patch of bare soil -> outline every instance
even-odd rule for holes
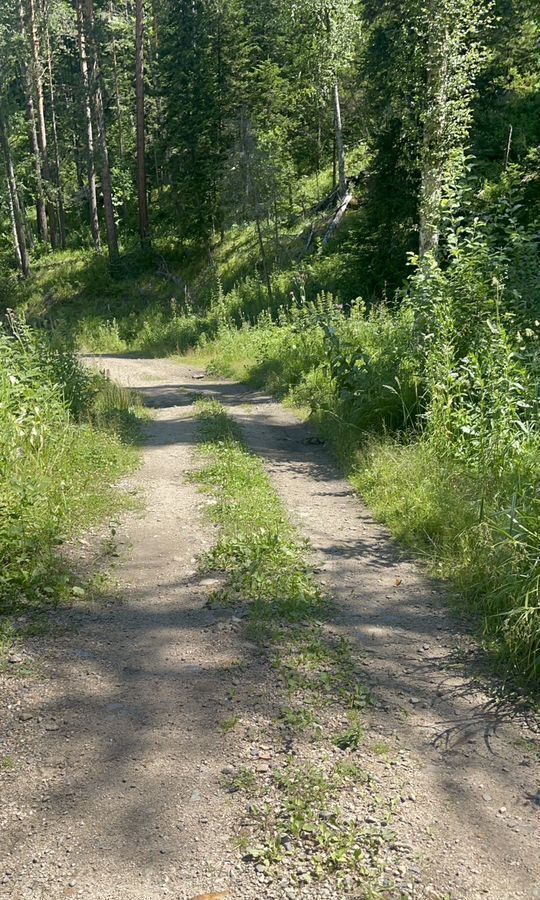
[[[33,640],[2,677],[2,724],[0,740],[0,895],[18,900],[82,897],[92,900],[152,900],[168,896],[184,900],[204,893],[243,898],[340,897],[329,885],[294,887],[285,876],[275,881],[242,860],[234,841],[246,813],[242,792],[228,793],[222,785],[247,764],[264,778],[285,752],[276,727],[275,678],[265,657],[247,640],[238,617],[206,605],[216,580],[197,575],[197,556],[214,542],[213,528],[201,514],[206,502],[186,477],[194,467],[193,393],[217,397],[243,426],[248,443],[263,459],[294,521],[313,546],[320,580],[338,604],[333,629],[355,645],[376,704],[366,714],[366,739],[358,754],[384,804],[395,804],[393,847],[388,849],[394,897],[540,898],[540,738],[524,710],[494,699],[480,675],[476,648],[445,602],[443,591],[397,551],[384,529],[375,523],[307,428],[271,399],[168,361],[105,357],[96,361],[122,384],[139,389],[156,416],[146,429],[144,464],[126,486],[144,494],[145,512],[128,514],[117,528],[114,579],[94,604],[82,601],[51,616],[57,633]],[[318,745],[299,741],[295,752],[316,761]]]

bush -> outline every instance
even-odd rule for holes
[[[103,426],[113,404],[103,394],[103,380],[84,371],[70,350],[58,350],[12,318],[0,332],[0,609],[3,615],[57,601],[65,591],[67,582],[55,554],[58,545],[78,527],[93,521],[116,504],[111,482],[133,461],[133,453],[120,439],[134,410],[120,410],[113,429],[109,414],[106,429],[95,423],[96,419]]]
[[[241,374],[298,404],[305,405],[372,506],[400,538],[429,558],[436,571],[452,580],[481,621],[486,641],[522,681],[534,683],[540,673],[540,503],[538,492],[540,469],[540,437],[538,431],[538,331],[530,310],[538,293],[538,250],[504,209],[491,219],[449,220],[443,264],[429,259],[418,261],[394,309],[383,304],[368,310],[359,299],[346,308],[327,292],[310,301],[303,290],[276,311],[262,312],[254,326],[246,322],[239,331],[228,321],[203,348],[217,370],[235,372],[235,359],[242,358]],[[517,262],[527,262],[519,274]]]

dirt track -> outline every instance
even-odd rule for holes
[[[204,606],[212,585],[197,575],[196,556],[213,542],[213,529],[201,515],[203,501],[185,476],[194,466],[195,427],[191,407],[193,392],[217,397],[242,424],[250,447],[262,457],[293,519],[313,546],[320,577],[339,604],[335,627],[362,648],[364,671],[376,701],[369,728],[390,750],[373,763],[384,792],[400,789],[396,827],[403,846],[403,877],[416,897],[540,899],[540,739],[532,724],[509,705],[493,703],[481,688],[474,646],[448,611],[440,588],[400,555],[382,527],[376,525],[305,426],[271,399],[168,361],[106,357],[97,361],[115,380],[140,390],[156,416],[146,427],[145,463],[128,485],[145,493],[145,512],[126,516],[117,530],[116,584],[104,589],[104,602],[59,613],[56,624],[68,626],[63,635],[38,640],[28,648],[33,670],[23,679],[4,678],[4,707],[0,757],[14,760],[14,768],[0,770],[0,896],[28,900],[75,896],[96,900],[152,900],[166,896],[185,900],[202,891],[229,890],[232,897],[285,897],[278,886],[263,888],[255,873],[241,864],[233,839],[242,801],[219,787],[222,770],[257,749],[274,712],[265,691],[265,665],[235,627],[216,628],[215,615]],[[221,720],[239,714],[244,729],[223,735]],[[232,674],[239,659],[246,665],[240,680]],[[306,888],[306,896],[317,897],[316,888]]]

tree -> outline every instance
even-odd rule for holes
[[[227,153],[233,141],[241,102],[241,89],[236,77],[244,50],[244,29],[237,0],[167,0],[161,47],[161,65],[167,158],[181,234],[206,243],[215,232],[222,229],[222,182]]]
[[[340,79],[351,60],[356,34],[360,26],[357,4],[348,0],[310,0],[304,6],[304,16],[307,12],[306,35],[311,42],[310,53],[316,52],[319,61],[317,89],[326,102],[330,102],[333,107],[333,143],[336,156],[339,195],[344,196],[346,192],[346,164],[340,91]]]
[[[487,10],[473,0],[453,0],[449,2],[430,0],[430,3],[413,4],[412,21],[415,34],[421,38],[422,68],[416,91],[419,102],[422,134],[420,150],[419,235],[419,253],[421,259],[430,253],[436,253],[439,245],[441,205],[445,183],[451,184],[462,171],[463,152],[471,125],[474,82],[482,57],[482,52],[478,37],[480,23]]]
[[[2,103],[0,99],[0,144],[4,158],[9,194],[9,203],[12,220],[15,242],[15,251],[22,275],[26,278],[30,275],[30,266],[25,233],[24,215],[20,202],[18,189],[9,140],[7,118]]]
[[[144,0],[136,0],[136,94],[137,170],[138,203],[139,217],[139,231],[142,248],[148,247],[150,240],[150,233],[148,215],[148,206],[145,155],[145,101],[144,78],[144,39],[145,35],[144,22]]]
[[[77,0],[76,4],[79,58],[82,86],[82,98],[86,135],[86,149],[88,188],[91,230],[96,252],[101,253],[101,242],[97,198],[94,141],[94,131],[91,106],[92,101],[89,78],[85,30],[81,4]]]
[[[54,179],[56,187],[56,196],[58,216],[59,236],[59,246],[65,250],[66,244],[65,208],[62,182],[61,165],[58,136],[56,99],[50,37],[50,8],[51,0],[43,0],[44,20],[44,38],[49,104],[54,160]]]
[[[392,217],[398,217],[395,227],[390,218],[386,225],[390,251],[395,257],[398,231],[404,257],[409,245],[410,226],[403,227],[406,220],[416,218],[417,245],[421,258],[438,250],[443,190],[459,177],[471,122],[475,78],[482,60],[480,25],[487,14],[487,7],[470,0],[428,0],[388,0],[382,5],[374,0],[365,0],[364,21],[367,34],[364,69],[364,82],[371,129],[371,143],[374,150],[374,184],[379,183],[377,199]],[[392,200],[400,186],[399,204]]]
[[[53,249],[59,248],[57,221],[57,212],[53,198],[54,192],[52,181],[48,150],[48,141],[45,112],[45,101],[43,83],[43,75],[44,69],[38,30],[36,0],[27,0],[28,29],[30,41],[31,57],[30,72],[36,113],[37,133],[37,139],[41,163],[42,179],[45,191],[45,203],[47,211],[50,238]]]
[[[35,197],[38,235],[46,244],[49,238],[47,217],[42,175],[41,160],[37,132],[33,92],[28,63],[28,40],[24,10],[22,0],[18,0],[18,14],[20,33],[20,66],[32,157],[35,180]]]
[[[109,258],[110,264],[113,269],[117,268],[119,261],[119,253],[117,231],[114,211],[111,174],[103,100],[99,54],[96,33],[93,0],[75,0],[81,7],[81,13],[86,42],[89,52],[89,78],[90,92],[97,129],[100,149],[101,165],[102,188]]]

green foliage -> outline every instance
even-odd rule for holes
[[[452,579],[478,617],[488,646],[512,669],[514,676],[533,684],[539,673],[540,606],[536,551],[540,526],[536,489],[539,475],[538,396],[538,330],[534,317],[539,295],[537,246],[528,229],[520,223],[519,191],[510,172],[506,190],[476,197],[468,180],[459,195],[449,196],[445,214],[444,265],[428,259],[412,273],[398,305],[367,308],[359,300],[344,308],[328,293],[309,301],[304,293],[273,316],[263,312],[254,326],[245,323],[239,332],[230,321],[211,342],[205,341],[203,352],[217,370],[230,369],[308,409],[323,434],[332,444],[369,502],[403,540],[430,557],[438,572]],[[463,214],[465,200],[471,212]]]
[[[119,504],[111,483],[134,461],[133,451],[122,442],[122,436],[133,438],[135,418],[134,403],[110,388],[103,377],[94,377],[81,368],[74,355],[65,349],[58,350],[12,318],[0,332],[0,546],[2,560],[0,579],[0,609],[3,616],[55,604],[69,592],[69,576],[56,555],[58,545],[78,527],[93,522]]]
[[[353,717],[347,729],[346,729],[335,738],[336,745],[342,750],[358,750],[364,740],[365,730],[362,724],[357,717]]]

